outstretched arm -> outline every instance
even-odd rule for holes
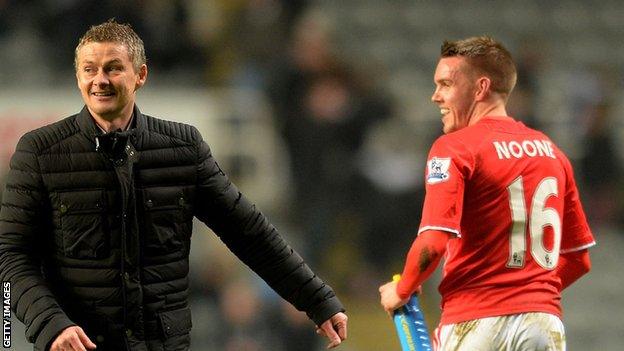
[[[211,155],[208,145],[200,140],[198,154],[198,192],[195,215],[212,229],[235,255],[265,281],[274,291],[300,311],[305,311],[308,316],[330,339],[332,347],[338,344],[346,335],[346,317],[344,308],[331,287],[316,275],[297,252],[293,250],[263,214],[230,181]]]

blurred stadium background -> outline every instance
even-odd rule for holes
[[[130,22],[145,42],[149,68],[148,85],[139,93],[138,103],[143,113],[197,125],[230,178],[268,215],[283,235],[335,289],[347,307],[350,318],[349,340],[339,349],[347,351],[399,350],[392,322],[379,306],[377,287],[400,269],[420,219],[423,165],[429,145],[441,132],[440,114],[430,100],[433,73],[442,40],[487,34],[503,41],[515,56],[519,69],[519,82],[509,104],[509,113],[531,125],[544,129],[571,157],[598,246],[592,249],[593,271],[563,294],[569,350],[621,350],[624,340],[621,268],[624,264],[622,162],[624,143],[624,71],[624,2],[612,0],[518,1],[280,0],[0,0],[0,174],[4,174],[18,138],[26,131],[77,112],[83,105],[74,81],[73,58],[76,41],[88,27],[114,17],[120,22]],[[229,253],[204,225],[195,226],[192,275],[193,350],[312,351],[324,349],[324,341],[315,335],[312,323],[288,307]],[[427,283],[423,297],[430,329],[435,327],[439,313],[436,280]],[[13,321],[12,350],[31,350],[23,339],[23,325]]]

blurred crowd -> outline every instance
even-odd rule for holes
[[[421,99],[416,106],[427,104],[433,66],[423,74],[425,95],[414,97],[390,89],[393,67],[343,49],[339,41],[341,17],[323,11],[324,1],[288,0],[0,0],[0,78],[5,82],[53,87],[56,82],[72,84],[75,41],[89,26],[111,18],[131,24],[144,40],[153,84],[185,85],[209,88],[250,89],[259,92],[271,107],[272,122],[287,157],[288,182],[281,182],[287,190],[285,210],[272,212],[270,217],[284,228],[283,233],[346,301],[364,300],[376,305],[377,286],[399,270],[419,223],[423,189],[422,182],[424,162],[429,144],[442,132],[435,109],[414,110],[411,99]],[[619,141],[622,88],[621,71],[600,65],[549,71],[553,65],[542,46],[543,39],[529,34],[509,43],[518,65],[519,80],[510,102],[510,113],[527,124],[544,129],[572,156],[589,219],[595,227],[621,227],[624,216],[622,198],[622,154]],[[264,284],[232,267],[235,263],[224,253],[213,249],[197,258],[193,283],[194,343],[199,349],[313,351],[322,347],[311,323],[302,315],[284,304]],[[464,31],[449,39],[484,33]],[[438,54],[437,47],[428,53],[434,61]],[[544,106],[555,100],[560,106]]]

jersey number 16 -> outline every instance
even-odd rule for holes
[[[558,195],[557,179],[552,177],[542,179],[536,189],[530,204],[530,218],[527,218],[527,208],[525,202],[523,180],[521,175],[508,186],[509,200],[513,223],[510,238],[510,254],[506,267],[515,268],[523,268],[525,261],[527,236],[525,232],[527,227],[527,219],[531,243],[531,255],[540,266],[551,271],[556,267],[559,255],[561,232],[561,218],[554,208],[546,207],[546,201],[549,197]],[[546,227],[551,227],[554,235],[553,239],[554,243],[552,250],[548,250],[544,244],[544,231]]]

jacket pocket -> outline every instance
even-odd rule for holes
[[[159,320],[164,338],[168,339],[175,336],[185,335],[189,333],[192,327],[192,321],[190,308],[186,307],[181,309],[163,312],[158,313],[158,320]]]
[[[144,238],[145,249],[147,254],[153,254],[158,255],[177,251],[183,248],[190,237],[191,231],[191,218],[187,218],[187,210],[188,202],[183,192],[178,188],[158,187],[160,188],[147,188],[142,191],[142,198],[144,214],[143,218]]]
[[[107,255],[108,251],[108,238],[106,224],[105,193],[103,189],[90,190],[65,192],[58,192],[60,220],[60,226],[62,234],[62,242],[63,252],[65,256],[75,258],[101,258]]]

